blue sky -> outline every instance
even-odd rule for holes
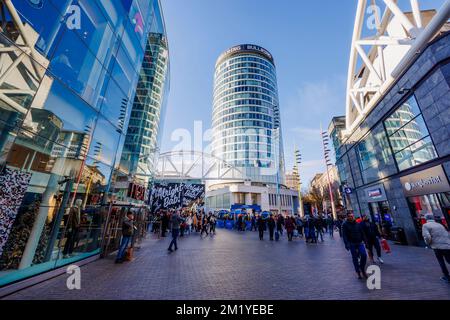
[[[276,62],[286,162],[286,170],[292,169],[294,144],[299,147],[303,156],[303,164],[301,170],[303,182],[309,182],[313,175],[324,170],[320,137],[320,122],[326,128],[333,116],[345,114],[345,95],[348,60],[357,1],[349,0],[325,0],[321,1],[289,0],[161,0],[164,13],[170,48],[171,70],[171,91],[169,97],[162,141],[162,151],[170,151],[178,142],[172,140],[172,133],[181,127],[194,133],[194,121],[203,121],[203,130],[209,129],[211,124],[213,77],[215,62],[220,53],[237,44],[248,43],[256,44],[266,48],[273,54]],[[444,0],[425,0],[426,6],[431,7],[441,5]]]

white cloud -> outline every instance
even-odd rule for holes
[[[325,111],[341,114],[344,109],[345,85],[345,78],[341,76],[333,76],[335,77],[324,79],[318,82],[311,82],[305,83],[297,90],[298,104],[300,110],[318,114],[320,114]]]
[[[291,96],[285,109],[286,120],[293,119],[304,123],[308,123],[310,128],[313,125],[319,128],[321,121],[324,127],[328,125],[328,122],[332,116],[340,115],[345,113],[345,99],[346,83],[345,76],[339,75],[335,75],[318,81],[304,82],[299,86],[294,95]]]

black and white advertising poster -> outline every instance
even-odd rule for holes
[[[153,185],[150,197],[150,202],[151,210],[155,212],[161,209],[167,210],[168,209],[180,209],[183,207],[191,207],[194,203],[199,204],[204,202],[205,192],[205,184],[194,184],[174,183],[162,184],[158,183]]]

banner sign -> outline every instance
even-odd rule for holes
[[[153,213],[161,209],[167,210],[168,209],[180,209],[183,207],[190,207],[195,203],[199,204],[204,202],[205,192],[205,185],[203,184],[170,183],[166,184],[157,183],[153,185],[150,195],[150,206]]]

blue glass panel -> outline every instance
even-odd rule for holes
[[[119,85],[126,95],[130,96],[136,86],[138,75],[125,52],[124,47],[121,45],[118,51],[116,57],[113,58],[114,62],[111,73],[113,77],[117,83]]]
[[[144,54],[144,50],[147,39],[139,35],[135,28],[128,20],[125,25],[125,30],[122,37],[122,43],[127,54],[136,72],[140,72],[142,61]]]
[[[123,6],[118,1],[104,0],[97,0],[96,2],[103,14],[108,20],[115,34],[120,38],[123,31],[123,26],[125,18],[126,20],[126,15]]]
[[[62,81],[78,93],[89,103],[95,106],[97,106],[106,71],[101,64],[81,40],[76,33],[72,31],[68,31],[63,36],[56,50],[50,65],[50,71]]]
[[[94,1],[90,0],[79,0],[78,5],[80,8],[80,17],[82,22],[79,29],[73,29],[80,37],[87,46],[97,57],[100,62],[105,65],[108,65],[110,59],[113,51],[117,50],[116,38],[104,15]]]

